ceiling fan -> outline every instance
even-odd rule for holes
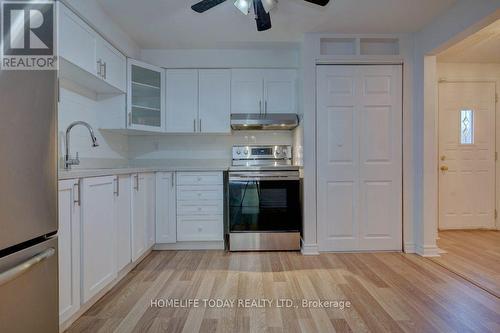
[[[248,15],[252,6],[253,6],[258,31],[264,31],[272,28],[272,24],[271,26],[270,10],[275,7],[278,2],[277,0],[233,0],[235,5],[244,15]],[[202,0],[191,7],[195,12],[202,13],[226,1],[227,0]],[[326,6],[330,0],[303,0],[321,6]]]

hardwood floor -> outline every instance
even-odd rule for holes
[[[220,251],[153,252],[113,289],[69,328],[70,332],[335,332],[500,332],[500,299],[495,297],[431,261],[417,256],[394,253],[360,254],[323,254],[319,256],[303,256],[298,253],[227,253]],[[196,308],[151,306],[151,299],[218,299],[227,300],[250,299],[292,299],[296,302],[292,308],[271,306],[264,308],[244,308],[236,306],[224,308],[209,308],[202,305]],[[353,305],[348,308],[311,308],[299,306],[302,299],[313,300],[349,301]]]
[[[439,248],[447,252],[440,257],[433,259],[441,265],[447,268],[487,290],[498,297],[500,297],[500,231],[474,230],[454,230],[452,231],[440,231],[438,243]]]

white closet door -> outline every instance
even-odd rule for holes
[[[318,230],[320,251],[402,250],[402,66],[381,65],[379,66],[317,66],[317,150]]]

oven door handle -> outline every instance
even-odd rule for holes
[[[230,176],[229,179],[230,183],[232,181],[296,181],[300,180],[300,177],[296,176]]]

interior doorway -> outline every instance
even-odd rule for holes
[[[500,84],[500,20],[470,36],[437,55],[436,73],[438,98],[438,134],[438,156],[437,160],[438,176],[438,237],[437,244],[440,250],[440,256],[432,260],[500,298],[500,233],[498,229],[498,222],[500,171],[497,152],[500,148],[500,118],[498,104],[498,91]]]

